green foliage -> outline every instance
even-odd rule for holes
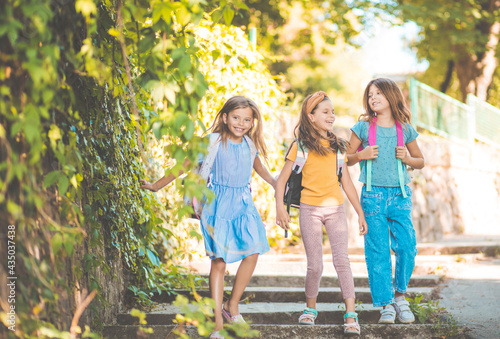
[[[250,10],[241,12],[239,17],[234,17],[234,24],[243,28],[256,27],[258,48],[266,57],[265,61],[272,74],[279,75],[281,85],[300,99],[309,94],[321,89],[334,96],[344,96],[352,102],[352,92],[359,96],[359,87],[351,82],[362,81],[357,73],[360,68],[358,60],[353,60],[350,52],[356,44],[354,39],[363,29],[365,20],[373,16],[372,8],[381,6],[369,1],[329,1],[279,0],[273,1],[251,0],[247,2]],[[354,105],[346,105],[341,100],[334,107],[341,109],[345,107],[351,109]],[[342,107],[337,107],[342,102]],[[358,111],[353,115],[359,115]]]
[[[439,307],[438,306],[439,301],[430,300],[426,303],[421,303],[423,296],[419,295],[414,298],[415,299],[407,298],[406,299],[409,303],[409,307],[414,314],[418,322],[423,324],[428,322],[440,312],[444,309]]]
[[[166,220],[157,212],[164,207],[157,198],[139,189],[138,180],[145,177],[143,168],[149,157],[143,146],[151,131],[158,139],[167,134],[172,143],[165,150],[177,162],[170,171],[178,172],[184,159],[194,160],[205,147],[201,139],[194,135],[199,106],[208,86],[200,67],[192,26],[198,24],[203,15],[203,1],[138,1],[134,2],[81,0],[67,2],[62,6],[47,0],[4,1],[0,5],[0,155],[0,212],[2,220],[16,226],[16,247],[18,284],[16,297],[17,335],[24,337],[46,337],[68,326],[72,315],[64,310],[76,309],[80,295],[96,289],[100,292],[84,316],[95,320],[95,329],[109,316],[107,295],[121,293],[127,280],[138,301],[145,302],[150,294],[172,288],[171,282],[164,284],[165,277],[173,283],[184,283],[187,279],[184,271],[167,260],[163,243],[173,232],[161,226]],[[4,278],[7,274],[2,264],[0,274]]]
[[[495,60],[498,56],[498,40],[492,34],[492,25],[499,24],[500,12],[500,5],[495,1],[475,0],[458,2],[422,0],[415,1],[399,0],[394,5],[388,7],[388,13],[397,13],[398,17],[406,21],[415,22],[421,29],[418,39],[414,43],[419,58],[426,58],[429,62],[430,66],[420,80],[436,88],[440,88],[448,94],[464,102],[467,93],[472,93],[478,96],[488,93],[488,96],[494,98],[497,92],[492,92],[491,84],[496,64]],[[482,59],[489,50],[495,51],[493,58]],[[446,77],[451,74],[448,84]]]
[[[195,293],[195,299],[197,300],[191,302],[184,296],[179,295],[174,303],[180,310],[180,314],[177,314],[175,322],[179,325],[175,332],[181,339],[188,339],[192,337],[187,332],[186,326],[192,325],[196,326],[198,334],[204,337],[208,337],[214,330],[216,324],[212,321],[213,315],[213,310],[215,306],[214,301],[209,298],[202,298]],[[251,329],[249,324],[245,323],[235,323],[231,324],[227,324],[219,333],[226,338],[250,338],[259,336],[259,332]]]
[[[136,309],[132,309],[130,312],[131,315],[138,318],[138,321],[139,325],[147,325],[146,316],[146,314],[145,313],[141,311]],[[151,328],[146,328],[141,326],[140,328],[139,326],[139,331],[143,334],[151,334],[153,333],[153,329]]]
[[[456,337],[458,334],[458,329],[457,324],[452,315],[448,313],[444,307],[439,307],[439,300],[430,300],[425,303],[421,303],[423,296],[418,294],[414,299],[410,298],[405,298],[409,303],[409,307],[414,314],[418,322],[422,324],[429,323],[433,324],[433,330],[439,338],[443,338]]]

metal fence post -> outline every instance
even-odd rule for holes
[[[256,47],[256,42],[257,28],[255,27],[251,27],[249,31],[249,40],[253,47]]]
[[[412,115],[412,125],[415,127],[418,121],[418,92],[416,80],[414,78],[410,78],[410,101],[411,99],[410,107]]]
[[[471,164],[473,161],[473,150],[475,142],[476,128],[476,114],[477,98],[469,92],[466,99],[466,103],[469,107],[468,116],[468,141],[470,152],[470,157]]]

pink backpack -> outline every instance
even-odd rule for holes
[[[372,171],[372,159],[368,159],[360,162],[360,166],[362,171],[366,161],[366,178],[367,184],[366,191],[371,191]],[[368,143],[370,147],[376,144],[377,117],[375,116],[370,124],[368,134]],[[402,191],[403,197],[408,197],[404,188],[405,185],[403,168],[401,159],[397,159],[399,183]],[[397,146],[404,146],[403,132],[401,122],[395,121],[397,133]],[[362,144],[358,149],[358,152],[363,150]]]

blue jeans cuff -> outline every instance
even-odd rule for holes
[[[374,308],[375,307],[379,307],[389,305],[395,303],[395,299],[393,298],[394,299],[390,299],[392,300],[387,302],[383,301],[385,302],[381,302],[373,303]]]

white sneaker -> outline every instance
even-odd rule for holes
[[[387,305],[384,309],[380,311],[381,315],[380,319],[379,319],[378,323],[385,324],[394,324],[395,322],[396,315],[396,311],[392,303],[391,305]]]
[[[396,312],[398,320],[402,323],[413,323],[415,320],[414,314],[412,312],[409,307],[409,303],[405,298],[404,296],[400,296],[395,299],[394,308]]]

